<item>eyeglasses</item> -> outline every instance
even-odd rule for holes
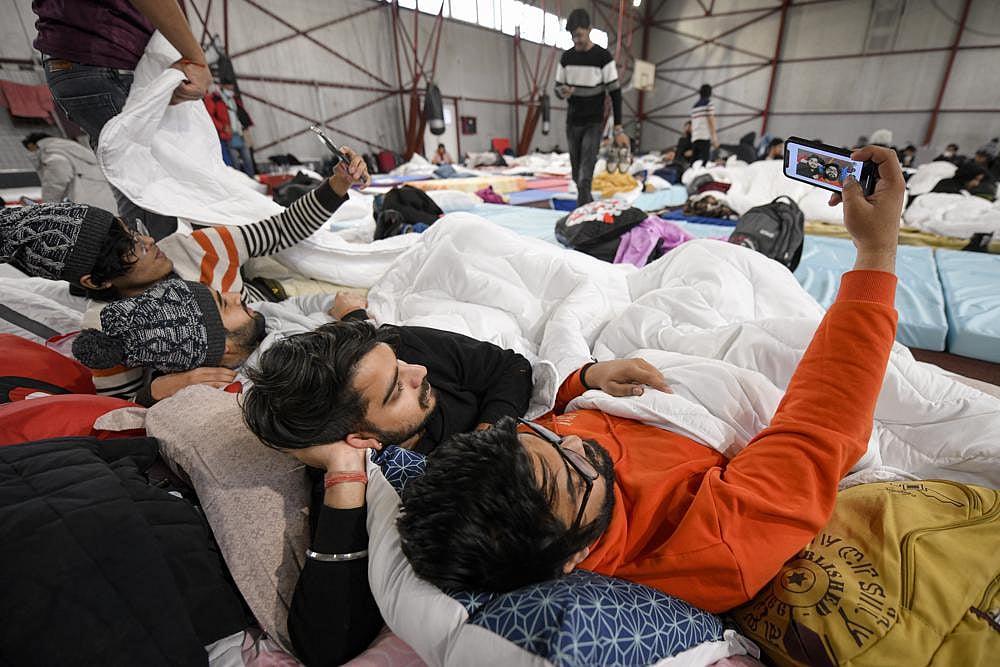
[[[566,464],[574,469],[580,477],[584,480],[586,487],[578,513],[570,528],[570,531],[576,530],[582,523],[586,506],[593,489],[594,481],[599,477],[599,473],[592,463],[583,455],[562,445],[565,438],[542,426],[524,419],[518,418],[518,422],[526,426],[538,436],[553,446]]]

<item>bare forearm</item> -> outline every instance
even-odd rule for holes
[[[199,44],[193,35],[186,18],[175,0],[129,0],[164,36],[180,53],[182,58],[200,63],[205,63],[205,56]]]

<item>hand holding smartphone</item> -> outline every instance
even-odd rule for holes
[[[805,140],[798,137],[789,137],[785,143],[783,172],[786,177],[838,193],[842,193],[844,183],[850,175],[857,180],[866,196],[870,196],[874,191],[878,176],[878,166],[874,162],[852,160],[850,151],[824,144]]]
[[[308,128],[316,134],[320,142],[326,146],[334,156],[335,160],[333,165],[334,169],[337,165],[342,163],[346,165],[350,164],[350,160],[340,151],[319,125],[313,124]]]

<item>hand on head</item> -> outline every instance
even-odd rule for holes
[[[346,146],[341,146],[340,151],[348,158],[349,163],[339,163],[330,178],[330,186],[341,196],[345,195],[352,185],[358,184],[365,188],[370,182],[370,176],[363,158],[354,151]]]
[[[613,396],[636,396],[644,393],[644,386],[649,386],[655,389],[668,393],[672,392],[661,372],[646,360],[638,358],[601,362],[591,365],[586,371],[584,378],[588,387],[601,390]]]
[[[333,443],[289,450],[292,455],[306,465],[326,471],[341,471],[345,472],[362,471],[366,470],[366,450],[362,448],[356,448],[350,445],[345,441],[339,441]]]
[[[888,148],[870,145],[854,151],[851,155],[852,160],[874,162],[877,166],[879,179],[871,196],[866,197],[859,183],[851,176],[845,182],[842,194],[834,194],[830,199],[831,206],[844,202],[844,224],[851,236],[857,249],[856,269],[869,269],[893,272],[905,191],[905,183],[896,152]]]

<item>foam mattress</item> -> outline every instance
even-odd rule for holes
[[[1000,363],[1000,256],[996,255],[938,249],[936,259],[945,298],[945,307],[949,328],[947,343],[949,352],[953,354]]]
[[[944,351],[950,323],[945,314],[945,295],[938,277],[938,267],[932,248],[899,246],[897,258],[897,274],[899,278],[896,299],[896,307],[899,314],[897,340],[906,346],[937,351]],[[853,266],[855,251],[851,240],[806,235],[801,262],[794,275],[805,289],[825,307],[832,304],[840,285],[840,276]],[[1000,329],[1000,312],[998,314],[994,331]],[[1000,295],[995,302],[1000,306]]]

